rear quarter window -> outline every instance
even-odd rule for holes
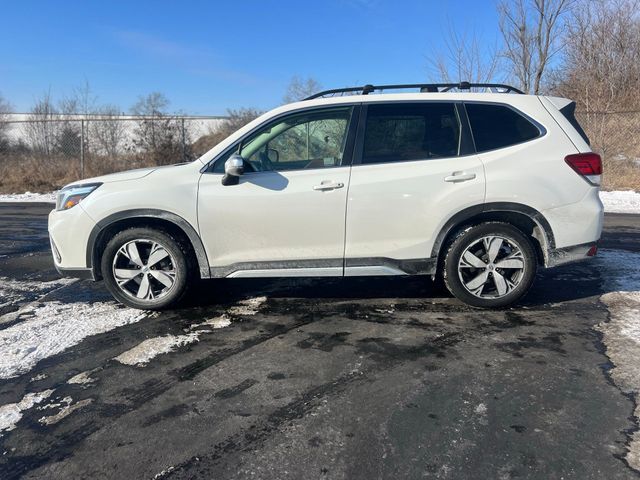
[[[538,127],[518,112],[504,105],[473,103],[467,103],[465,106],[471,127],[477,153],[503,148],[525,142],[538,137],[541,133]]]
[[[590,146],[590,141],[587,135],[575,117],[576,103],[572,102],[559,110],[563,115],[585,141]]]

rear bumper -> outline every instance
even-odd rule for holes
[[[589,188],[588,192],[579,202],[547,210],[541,212],[549,224],[553,232],[555,244],[553,247],[560,250],[570,249],[597,242],[601,235],[603,224],[604,208],[598,194],[599,188]]]
[[[547,267],[550,268],[557,266],[589,259],[594,257],[597,252],[597,241],[584,244],[554,249],[550,250],[548,254]]]

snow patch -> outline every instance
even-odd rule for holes
[[[124,352],[115,358],[115,360],[125,365],[144,366],[152,359],[158,355],[168,353],[182,346],[199,341],[199,334],[195,332],[184,335],[177,336],[169,335],[148,339],[129,350]]]
[[[54,415],[48,416],[44,416],[39,419],[39,423],[49,426],[57,423],[68,416],[75,411],[80,409],[92,403],[93,399],[90,398],[79,401],[73,405],[71,397],[65,397],[64,402],[65,400],[66,405],[62,407],[58,413]]]
[[[82,372],[70,378],[67,382],[69,384],[78,384],[83,385],[92,383],[96,380],[89,375],[99,370],[99,367],[94,369]]]
[[[7,404],[0,407],[0,435],[5,432],[13,430],[16,426],[17,422],[23,417],[22,412],[31,408],[35,405],[41,402],[50,396],[55,391],[52,389],[40,392],[28,393],[17,403]]]
[[[483,415],[487,413],[487,406],[483,403],[481,403],[477,405],[474,410],[476,414]]]
[[[153,477],[153,480],[157,480],[162,478],[164,477],[175,470],[175,466],[171,466],[164,469]]]
[[[239,301],[237,306],[230,307],[229,313],[233,315],[255,315],[266,301],[268,297],[264,296],[259,297],[255,297]]]
[[[0,308],[26,300],[33,299],[75,282],[78,279],[68,278],[62,278],[47,282],[37,281],[23,281],[11,279],[4,277],[0,277]]]
[[[609,309],[609,321],[599,324],[596,328],[602,333],[607,355],[614,366],[610,373],[617,386],[625,392],[640,395],[640,253],[600,250],[598,257],[599,266],[604,275],[606,293],[601,296],[601,300]],[[640,432],[634,432],[626,458],[632,468],[640,470]],[[640,405],[637,405],[634,414],[640,420]]]
[[[605,212],[616,213],[633,213],[640,214],[640,193],[633,191],[600,191],[600,198],[604,205]]]
[[[137,322],[147,315],[142,311],[129,308],[122,308],[113,302],[77,303],[66,304],[57,301],[23,308],[19,311],[20,315],[30,315],[29,319],[0,331],[0,378],[4,379],[13,377],[29,371],[41,360],[57,354],[78,343],[88,336],[103,333],[118,327]]]
[[[204,326],[210,327],[214,329],[219,329],[227,327],[231,324],[231,319],[227,315],[223,314],[223,315],[209,319],[197,324],[191,325],[190,329],[194,329],[199,327]],[[207,330],[198,330],[198,333],[205,333]]]
[[[229,315],[245,315],[243,316],[255,315],[266,301],[267,297],[263,296],[246,299],[238,302],[238,304],[229,308],[228,312],[216,317],[192,325],[186,330],[187,334],[177,336],[169,335],[147,339],[131,349],[114,358],[117,361],[123,364],[141,367],[145,366],[156,356],[169,353],[185,345],[198,342],[201,335],[207,333],[212,333],[210,329],[200,329],[200,327],[209,327],[215,330],[228,327],[232,321]]]
[[[56,203],[56,192],[44,193],[38,193],[26,192],[24,193],[8,194],[4,194],[0,195],[0,202],[33,202]]]

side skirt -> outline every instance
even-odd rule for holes
[[[436,258],[400,260],[381,257],[367,258],[333,259],[261,262],[243,262],[225,266],[210,267],[209,271],[212,278],[251,278],[274,277],[330,277],[353,276],[388,276],[411,275],[433,275],[436,270]]]

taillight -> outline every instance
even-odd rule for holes
[[[587,153],[573,154],[565,157],[565,162],[575,171],[582,176],[592,185],[600,185],[600,177],[602,173],[602,161],[600,155],[592,152]]]

